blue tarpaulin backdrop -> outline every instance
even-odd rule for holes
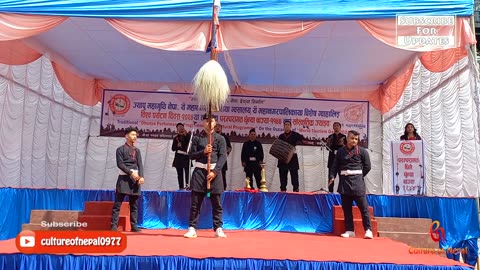
[[[335,0],[259,0],[255,1],[239,0],[223,0],[220,15],[220,20],[341,20],[364,19],[393,18],[397,15],[443,15],[472,16],[474,5],[472,0],[359,0],[345,0],[341,1]],[[122,1],[102,0],[71,0],[67,1],[49,0],[12,0],[8,1],[0,1],[0,12],[47,15],[87,17],[153,19],[176,20],[211,20],[213,0],[182,1],[178,0],[126,0]]]
[[[340,204],[340,196],[336,194],[322,194],[308,195],[288,193],[267,193],[225,192],[223,197],[224,215],[224,229],[266,230],[273,231],[329,233],[333,232],[332,207]],[[368,202],[374,209],[374,216],[382,217],[428,218],[439,221],[446,233],[446,240],[440,243],[442,248],[453,247],[468,247],[469,255],[464,259],[470,263],[475,263],[478,256],[477,240],[480,236],[477,202],[474,198],[447,198],[431,197],[368,195]],[[83,210],[85,201],[114,201],[114,192],[109,190],[69,190],[47,189],[23,189],[1,188],[0,196],[0,240],[13,238],[21,231],[21,225],[29,222],[30,211],[34,209],[69,210]],[[188,216],[190,204],[190,192],[144,191],[139,212],[139,222],[142,227],[150,229],[162,229],[167,228],[186,229],[188,225]],[[212,228],[211,204],[206,201],[199,224],[199,228]]]

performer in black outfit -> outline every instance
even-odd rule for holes
[[[328,165],[329,177],[331,174],[331,170],[335,157],[337,150],[344,146],[344,145],[346,141],[346,136],[340,132],[341,130],[341,124],[338,122],[334,122],[333,127],[334,133],[330,134],[327,139],[327,145],[330,149],[328,159]],[[330,182],[332,183],[329,183],[328,188],[329,192],[333,192],[334,190],[334,182]]]
[[[348,132],[347,145],[339,149],[332,167],[330,178],[330,182],[333,182],[336,174],[340,172],[340,179],[338,191],[341,195],[342,206],[344,214],[346,232],[341,235],[344,238],[355,237],[352,209],[353,200],[356,202],[362,214],[362,219],[365,232],[365,238],[372,239],[373,235],[368,207],[368,203],[366,199],[366,188],[364,178],[371,169],[371,165],[368,152],[363,148],[358,145],[359,133],[353,130]]]
[[[287,164],[279,160],[277,166],[279,169],[279,174],[281,187],[280,188],[283,193],[287,190],[288,177],[288,173],[290,170],[291,181],[293,188],[293,192],[299,192],[299,176],[298,178],[299,163],[297,154],[295,153],[289,163]],[[314,144],[306,140],[303,135],[291,130],[292,125],[290,120],[284,120],[284,132],[277,138],[295,146],[299,143],[302,144]]]
[[[112,211],[111,229],[116,231],[117,229],[120,208],[125,196],[129,196],[131,231],[136,232],[142,231],[137,227],[138,205],[138,201],[141,191],[141,186],[144,182],[144,174],[142,160],[140,150],[133,145],[137,141],[138,131],[134,128],[126,128],[125,133],[126,143],[116,149],[116,158],[117,166],[120,170],[116,186],[116,192],[114,205]]]
[[[195,160],[195,168],[192,174],[191,183],[191,203],[189,223],[189,227],[188,232],[183,235],[187,238],[193,238],[197,237],[196,230],[203,200],[207,193],[207,180],[214,179],[211,183],[211,189],[210,200],[212,205],[213,223],[213,227],[216,237],[226,237],[222,228],[223,224],[222,215],[223,211],[222,206],[222,194],[224,190],[221,171],[226,161],[227,152],[225,140],[223,136],[213,131],[216,123],[213,115],[211,126],[213,128],[209,130],[208,116],[204,114],[203,119],[204,130],[197,136],[193,137],[189,155],[192,160]],[[210,174],[207,175],[207,171],[208,153],[211,153]],[[209,143],[209,132],[213,137],[211,146]]]
[[[260,188],[261,182],[261,164],[264,159],[264,154],[262,145],[256,138],[256,132],[254,128],[249,131],[249,140],[245,142],[242,147],[241,156],[241,162],[247,177],[250,179],[250,187],[254,190],[253,183],[253,176],[255,176],[255,180],[256,182],[257,188]]]
[[[222,125],[217,123],[215,127],[215,132],[223,136],[226,142],[227,152],[227,159],[232,149],[231,143],[229,137],[224,133],[222,133],[222,129],[223,127]],[[222,169],[222,175],[224,190],[226,190],[227,186],[226,173],[228,169],[228,163],[229,162],[225,161],[225,164]]]
[[[171,149],[173,151],[175,151],[175,154],[172,166],[176,168],[178,181],[179,189],[183,189],[188,188],[189,184],[189,167],[190,159],[188,155],[187,150],[190,139],[191,134],[187,133],[182,123],[178,123],[176,126],[178,134],[174,137]],[[186,188],[184,185],[184,178],[186,183]]]

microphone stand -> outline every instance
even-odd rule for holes
[[[396,165],[397,165],[395,169],[395,177],[394,181],[395,185],[395,194],[398,195],[399,195],[400,188],[399,185],[398,181],[399,173],[398,154],[393,162],[392,160],[392,164],[395,160],[396,161]]]
[[[419,164],[420,170],[420,175],[421,173],[420,177],[422,182],[421,185],[419,185],[418,195],[426,195],[421,193],[424,192],[425,188],[425,183],[424,174],[423,165]],[[422,190],[419,189],[422,188]]]
[[[333,150],[322,140],[318,140],[318,144],[315,145],[318,145],[323,148],[321,149],[323,150],[324,148],[328,150],[328,152],[331,152]],[[327,190],[326,190],[323,188],[321,188],[317,190],[311,191],[315,193],[319,192],[330,193],[328,190],[328,180],[327,183]],[[325,155],[322,154],[323,165],[324,163],[325,165]],[[328,175],[328,172],[327,173]]]
[[[328,145],[322,140],[317,141],[319,142],[318,145],[325,148],[330,152],[332,151]]]

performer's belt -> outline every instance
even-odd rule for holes
[[[359,175],[363,174],[363,171],[361,170],[342,170],[341,172],[340,170],[340,175],[348,176],[349,175]]]
[[[177,149],[176,153],[184,155],[188,155],[188,153],[184,151],[178,150]]]
[[[199,162],[195,162],[195,167],[198,168],[204,169],[207,170],[208,166],[207,168],[207,164],[204,164]],[[213,170],[215,168],[216,164],[217,163],[213,163],[211,164],[210,165],[210,170]]]
[[[124,171],[120,170],[119,173],[119,175],[129,175],[124,172]],[[138,170],[132,169],[129,170],[133,173],[134,172],[138,174]]]

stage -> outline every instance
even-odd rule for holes
[[[256,231],[226,231],[227,238],[214,238],[212,230],[199,230],[197,238],[191,239],[183,238],[184,230],[164,229],[166,230],[144,230],[140,233],[127,233],[127,247],[121,254],[80,254],[58,255],[28,255],[17,253],[14,239],[0,241],[0,265],[5,269],[112,269],[120,270],[147,269],[358,269],[472,269],[467,265],[434,254],[411,254],[407,245],[383,238],[365,239],[346,239],[336,236],[322,234]]]
[[[214,239],[212,231],[207,229],[212,227],[211,207],[209,201],[205,200],[199,224],[200,237],[196,239],[184,239],[183,235],[188,227],[188,211],[190,203],[190,191],[144,191],[139,206],[139,224],[145,230],[139,235],[128,233],[128,247],[120,256],[106,255],[26,255],[17,253],[13,239],[20,232],[22,224],[29,223],[30,211],[36,209],[83,211],[85,202],[92,201],[113,201],[114,192],[110,190],[81,190],[0,188],[0,241],[0,265],[7,269],[37,269],[37,265],[54,265],[43,269],[83,269],[88,266],[93,269],[108,269],[97,265],[107,265],[114,269],[149,269],[153,268],[184,269],[222,269],[226,268],[245,269],[262,268],[279,269],[322,269],[348,266],[357,269],[390,269],[402,267],[406,269],[468,269],[453,260],[434,255],[409,254],[409,246],[387,239],[377,238],[373,240],[345,239],[330,235],[333,231],[332,208],[340,203],[340,196],[335,194],[291,193],[257,193],[228,191],[223,194],[224,226],[228,239]],[[477,239],[480,235],[477,201],[473,198],[450,198],[411,196],[368,195],[367,199],[376,217],[428,218],[439,221],[448,236],[441,242],[439,248],[468,248],[468,252],[463,259],[468,264],[475,265],[478,255]]]

